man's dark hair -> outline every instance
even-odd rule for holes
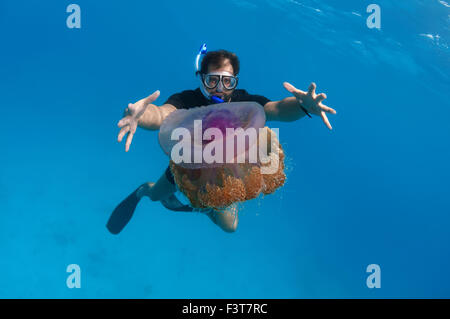
[[[208,66],[212,66],[218,68],[223,65],[224,60],[229,59],[233,69],[235,77],[239,73],[240,69],[240,63],[238,58],[235,53],[230,52],[225,50],[218,50],[216,51],[211,51],[206,53],[202,60],[201,65],[200,71],[197,71],[196,74],[200,73],[205,75],[208,71]]]

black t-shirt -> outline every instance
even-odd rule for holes
[[[180,93],[175,94],[169,97],[167,101],[163,104],[170,104],[174,106],[178,109],[188,109],[193,107],[204,106],[214,104],[214,102],[207,100],[204,96],[199,87],[195,90],[186,90]],[[240,89],[235,89],[231,96],[231,102],[257,102],[263,106],[271,100],[263,96],[259,95],[255,95],[249,94],[246,90]]]

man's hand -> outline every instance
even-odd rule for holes
[[[128,152],[130,146],[135,132],[138,124],[139,119],[145,111],[149,104],[153,102],[158,98],[160,93],[159,89],[149,96],[133,104],[129,104],[125,111],[124,117],[118,122],[118,125],[121,129],[118,135],[118,142],[120,143],[127,132],[128,134],[125,146],[125,151]]]
[[[316,95],[315,91],[316,87],[316,83],[311,83],[307,92],[302,91],[296,88],[288,82],[284,82],[283,84],[286,89],[295,96],[300,105],[302,105],[309,113],[321,116],[323,121],[331,131],[332,128],[327,117],[325,113],[337,114],[335,110],[320,103],[325,99],[326,99],[326,95],[323,93]]]

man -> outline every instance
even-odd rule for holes
[[[295,96],[278,101],[271,101],[262,95],[251,95],[244,90],[236,89],[240,65],[237,56],[233,53],[223,50],[209,52],[205,55],[201,63],[201,69],[196,71],[200,76],[200,87],[195,90],[190,90],[172,95],[161,107],[152,104],[159,96],[160,92],[156,91],[148,97],[128,106],[123,117],[118,124],[121,129],[118,136],[118,142],[122,141],[123,137],[128,133],[124,149],[128,151],[137,126],[150,130],[158,130],[165,117],[177,109],[183,109],[214,104],[218,101],[230,102],[249,101],[257,102],[263,106],[267,121],[282,121],[286,122],[295,121],[309,114],[319,115],[330,130],[332,128],[325,113],[337,114],[335,110],[322,104],[322,102],[327,96],[323,94],[316,95],[315,90],[316,86],[313,82],[306,93],[286,82],[282,85]],[[182,204],[174,195],[177,189],[169,167],[156,183],[144,183],[117,206],[108,222],[107,226],[111,233],[115,234],[119,233],[131,218],[138,203],[142,197],[147,196],[153,201],[160,201],[166,208],[176,211],[194,211],[191,207]],[[223,212],[205,211],[206,215],[216,224],[226,232],[235,232],[238,223],[237,214],[231,208]]]

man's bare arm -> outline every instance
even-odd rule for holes
[[[145,111],[139,119],[138,122],[138,126],[145,129],[150,130],[159,130],[161,124],[166,117],[177,108],[170,104],[165,104],[161,106],[157,106],[153,104],[149,104]]]
[[[295,97],[288,97],[284,99],[279,101],[273,101],[269,102],[264,105],[264,109],[266,116],[266,121],[279,121],[288,122],[295,121],[301,118],[307,114],[301,109],[297,100]]]

